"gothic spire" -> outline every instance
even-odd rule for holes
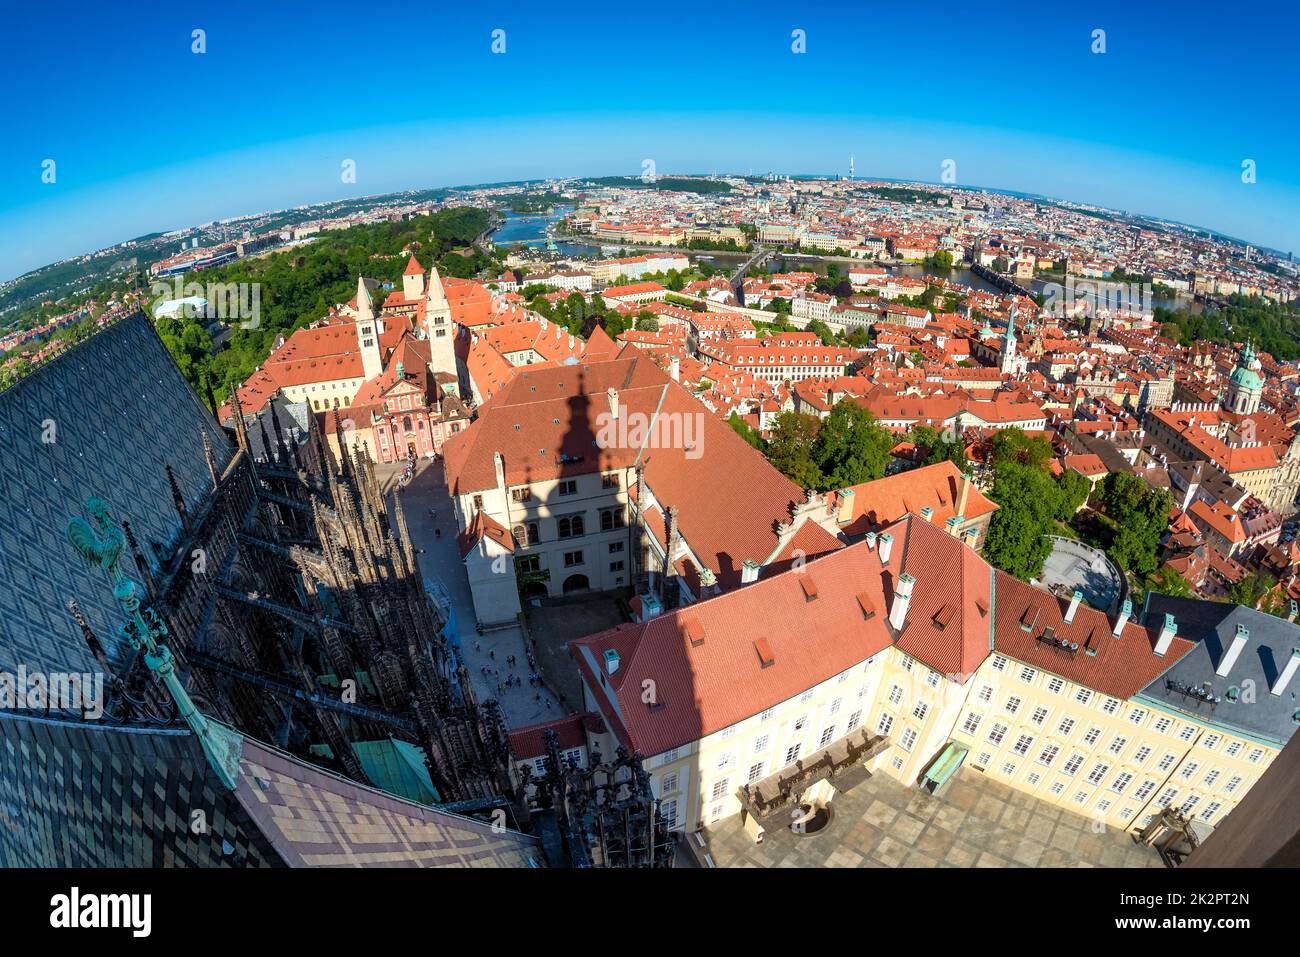
[[[215,489],[219,482],[214,451],[207,432],[201,429],[200,432],[203,444],[205,460]]]
[[[129,521],[123,520],[122,526],[126,541],[145,583],[147,591],[152,594],[155,590],[155,584],[151,569],[143,554]]]
[[[184,497],[180,489],[171,464],[167,463],[165,468],[174,505],[181,520],[182,526],[187,534],[190,530],[190,519]]]
[[[273,399],[268,405],[275,437],[276,451],[274,459],[277,463],[285,466],[289,465],[289,458],[275,402]]]
[[[230,392],[233,417],[237,443],[240,449],[248,452],[249,446],[246,423],[244,419],[244,415],[236,386],[232,385]]]

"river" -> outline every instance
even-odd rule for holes
[[[538,247],[546,245],[548,227],[561,221],[574,208],[568,205],[554,207],[550,214],[519,214],[503,211],[504,222],[490,237],[495,244],[506,246],[517,244]],[[885,267],[894,275],[918,277],[931,276],[992,293],[1001,294],[995,286],[967,269],[958,267],[941,271],[926,268],[918,263]],[[601,255],[635,255],[640,252],[651,251],[652,247],[637,247],[621,251],[612,245],[603,247],[557,239],[556,248],[560,256],[589,258]],[[826,262],[818,260],[812,261],[798,256],[785,257],[778,255],[766,265],[771,271],[798,270],[811,270],[821,274],[826,273]],[[1153,297],[1151,305],[1195,313],[1202,312],[1203,305],[1190,296],[1171,298]],[[693,262],[703,258],[711,259],[716,266],[735,266],[749,257],[748,253],[690,253]],[[1034,278],[1028,285],[1034,292],[1042,292],[1051,279]],[[840,262],[841,272],[847,272],[847,264]]]
[[[491,242],[503,246],[522,244],[528,246],[545,246],[548,227],[561,221],[574,207],[567,205],[554,207],[550,214],[519,214],[503,210],[504,223],[490,235]],[[597,247],[577,244],[557,239],[556,244],[557,251],[562,255],[571,257],[588,256],[598,253]]]

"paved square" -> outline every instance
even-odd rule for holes
[[[413,482],[402,490],[392,487],[400,467],[376,468],[377,476],[392,495],[400,495],[422,576],[443,586],[456,616],[453,641],[464,660],[480,702],[495,698],[500,704],[506,727],[515,728],[562,717],[574,709],[563,707],[550,686],[541,690],[527,683],[528,664],[523,631],[515,625],[479,635],[468,579],[457,545],[458,530],[444,476],[442,460],[432,463],[420,462]],[[520,687],[505,687],[511,675],[521,678]],[[511,655],[517,659],[513,669],[506,661]]]
[[[567,647],[569,641],[615,627],[627,621],[615,597],[609,593],[596,593],[578,598],[548,599],[536,606],[526,602],[524,608],[528,629],[538,661],[538,669],[548,687],[554,690],[562,706],[570,711],[579,710],[582,702],[581,678]]]
[[[900,784],[883,774],[875,774],[834,798],[832,823],[815,835],[797,836],[781,826],[767,829],[763,845],[755,845],[744,832],[739,814],[704,830],[714,863],[719,867],[1163,867],[1157,852],[1134,843],[1129,833],[1113,829],[1094,834],[1091,820],[1061,809],[964,768],[938,798]]]

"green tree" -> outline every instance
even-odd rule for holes
[[[771,464],[796,483],[805,488],[821,488],[825,479],[812,456],[813,445],[822,427],[822,423],[815,415],[795,412],[783,412],[776,416],[767,445],[767,455]]]
[[[586,300],[580,293],[574,292],[567,297],[565,301],[568,307],[569,316],[580,325],[586,318],[588,314],[588,309]]]
[[[813,319],[807,325],[807,331],[817,334],[821,339],[824,345],[831,346],[836,345],[836,339],[835,335],[827,325],[820,320]]]
[[[1038,576],[1051,549],[1051,542],[1047,536],[1060,509],[1061,491],[1046,471],[1038,467],[1007,462],[996,469],[994,483],[989,497],[1000,506],[992,518],[983,552],[984,557],[995,566],[1019,578],[1027,580]]]
[[[968,467],[965,444],[963,440],[954,433],[946,430],[942,433],[928,425],[916,425],[909,434],[908,440],[926,453],[920,463],[928,466],[943,461],[950,461],[963,469]]]
[[[1175,597],[1194,598],[1195,594],[1190,584],[1180,573],[1168,566],[1163,566],[1146,579],[1148,590]]]
[[[855,402],[841,400],[832,410],[817,436],[812,452],[812,459],[824,477],[822,489],[847,487],[882,477],[889,462],[890,452],[895,444],[895,438],[889,430],[880,425],[869,411]]]
[[[1052,447],[1050,441],[1044,437],[1029,437],[1020,428],[1009,428],[998,431],[991,440],[991,462],[996,467],[1003,464],[1018,464],[1042,468],[1052,457]]]
[[[1092,486],[1088,479],[1079,473],[1071,470],[1065,470],[1057,479],[1057,483],[1060,493],[1056,517],[1059,521],[1068,522],[1087,501]]]
[[[727,419],[728,425],[749,444],[756,449],[763,450],[766,444],[757,431],[741,418],[733,412]]]
[[[647,312],[642,312],[636,321],[635,327],[638,331],[655,332],[659,332],[659,323],[657,318],[653,313]]]
[[[1108,475],[1102,484],[1100,501],[1114,525],[1106,554],[1121,568],[1144,578],[1157,568],[1156,555],[1161,537],[1168,527],[1168,515],[1172,505],[1172,497],[1168,489],[1153,489],[1139,476],[1126,472],[1116,472]]]
[[[1227,592],[1228,600],[1254,609],[1277,582],[1266,573],[1255,571],[1247,574],[1239,581],[1230,586]]]

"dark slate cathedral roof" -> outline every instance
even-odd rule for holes
[[[115,667],[122,666],[131,649],[117,647],[116,630],[121,618],[103,572],[88,566],[63,538],[69,518],[82,514],[86,498],[100,495],[113,507],[115,520],[129,522],[147,557],[181,531],[165,468],[170,463],[181,491],[191,506],[212,488],[201,437],[207,433],[221,471],[233,455],[228,438],[186,382],[143,313],[135,313],[50,361],[0,395],[0,592],[0,670],[12,672],[21,664],[29,670],[91,672],[99,669],[65,603],[74,597]],[[134,575],[134,564],[127,555],[125,565]]]
[[[228,728],[241,741],[234,790],[225,785],[188,727],[113,725],[55,711],[47,716],[0,709],[0,866],[152,867],[169,866],[543,866],[539,839],[512,831],[497,833],[483,823],[353,782]],[[190,514],[213,488],[203,445],[206,434],[220,475],[236,453],[229,439],[187,384],[145,315],[137,313],[101,330],[0,394],[0,672],[101,672],[66,604],[74,598],[105,648],[112,670],[121,671],[131,653],[115,639],[121,616],[103,571],[88,566],[65,540],[64,527],[92,495],[106,499],[117,522],[128,521],[146,555],[155,561],[182,530],[166,472],[170,464]],[[197,806],[208,810],[207,831],[194,833],[191,816]],[[128,553],[122,567],[135,578],[135,564]]]

